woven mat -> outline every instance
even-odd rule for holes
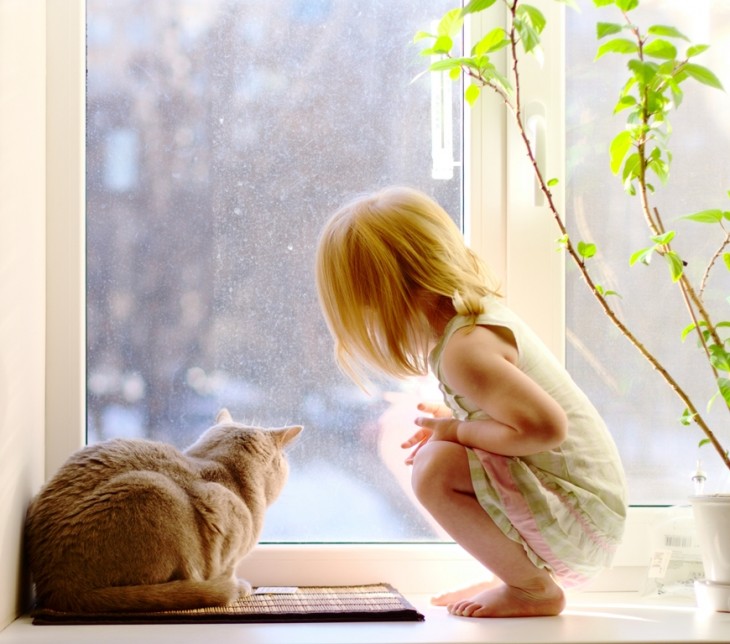
[[[152,612],[118,613],[111,612],[86,614],[64,612],[47,609],[37,609],[32,612],[33,624],[46,625],[75,624],[189,623],[219,623],[316,622],[399,621],[423,621],[424,617],[396,590],[388,584],[376,584],[359,586],[280,588],[257,588],[252,595],[240,598],[230,605],[188,610]]]

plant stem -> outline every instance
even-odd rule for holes
[[[730,244],[730,233],[726,232],[725,237],[723,241],[710,260],[703,274],[700,284],[698,296],[701,300],[711,271],[714,265],[722,255],[725,250]]]
[[[654,236],[661,235],[666,232],[658,209],[652,208],[649,202],[646,173],[648,166],[646,155],[646,147],[647,141],[652,139],[650,123],[654,115],[649,106],[649,99],[648,88],[644,86],[640,94],[642,134],[637,143],[637,152],[639,156],[639,167],[638,178],[641,209],[648,226]],[[716,329],[704,305],[701,294],[697,292],[683,271],[678,281],[681,296],[707,359],[707,363],[713,375],[713,380],[717,382],[718,372],[711,360],[711,352],[704,332],[709,332],[715,344],[722,346],[722,342]],[[639,60],[645,63],[644,52],[644,45],[645,41],[638,27],[632,24],[626,12],[623,12],[624,17],[637,43]],[[663,244],[662,253],[672,252],[671,244]],[[704,329],[699,325],[700,320],[705,323]],[[726,402],[726,405],[730,411],[730,403]]]

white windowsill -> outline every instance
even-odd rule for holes
[[[603,572],[584,592],[569,594],[567,611],[555,618],[476,620],[449,616],[444,609],[429,606],[430,594],[482,580],[484,570],[455,544],[308,545],[260,545],[243,561],[237,573],[248,580],[254,585],[342,585],[386,582],[392,584],[427,617],[423,623],[269,624],[83,626],[32,626],[29,616],[21,617],[0,633],[0,644],[52,642],[56,644],[119,644],[133,641],[160,644],[186,644],[222,642],[285,644],[386,644],[391,643],[448,644],[554,642],[597,644],[613,642],[655,643],[702,642],[730,642],[730,613],[712,613],[696,609],[692,595],[648,597],[638,591],[646,585],[652,529],[684,508],[631,508],[625,540],[617,553],[614,568]]]
[[[568,609],[559,617],[485,620],[452,617],[444,609],[431,607],[426,596],[414,595],[408,598],[426,617],[425,622],[321,624],[246,624],[87,626],[33,626],[29,617],[22,617],[0,633],[0,644],[32,644],[46,642],[57,644],[120,644],[124,642],[154,642],[158,644],[190,644],[218,642],[243,642],[250,644],[471,644],[487,642],[491,644],[510,643],[574,643],[597,644],[613,642],[649,643],[710,642],[727,642],[730,638],[730,613],[705,612],[695,608],[692,600],[680,599],[645,600],[636,594],[588,592],[569,596]]]

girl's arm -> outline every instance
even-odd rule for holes
[[[448,440],[494,453],[510,456],[524,456],[552,449],[562,443],[567,434],[567,419],[564,411],[553,398],[517,367],[517,351],[511,332],[500,327],[477,327],[472,329],[464,328],[454,334],[445,348],[441,362],[442,375],[450,389],[483,410],[491,419],[484,420],[459,421],[455,419],[433,418],[419,418],[416,422],[425,434],[432,434],[433,440]],[[419,443],[418,432],[413,438]]]

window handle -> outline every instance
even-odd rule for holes
[[[541,173],[544,177],[546,157],[546,127],[545,108],[543,104],[539,102],[532,102],[525,108],[525,123],[526,133],[532,149],[534,158]],[[533,204],[536,208],[544,205],[544,195],[541,190],[539,182],[534,174],[534,170],[531,165],[529,169],[534,183]]]
[[[446,72],[433,72],[429,74],[431,93],[431,130],[432,152],[432,178],[439,180],[449,180],[453,178],[455,162],[453,152],[453,82]],[[433,56],[431,60],[440,60],[442,56]]]

